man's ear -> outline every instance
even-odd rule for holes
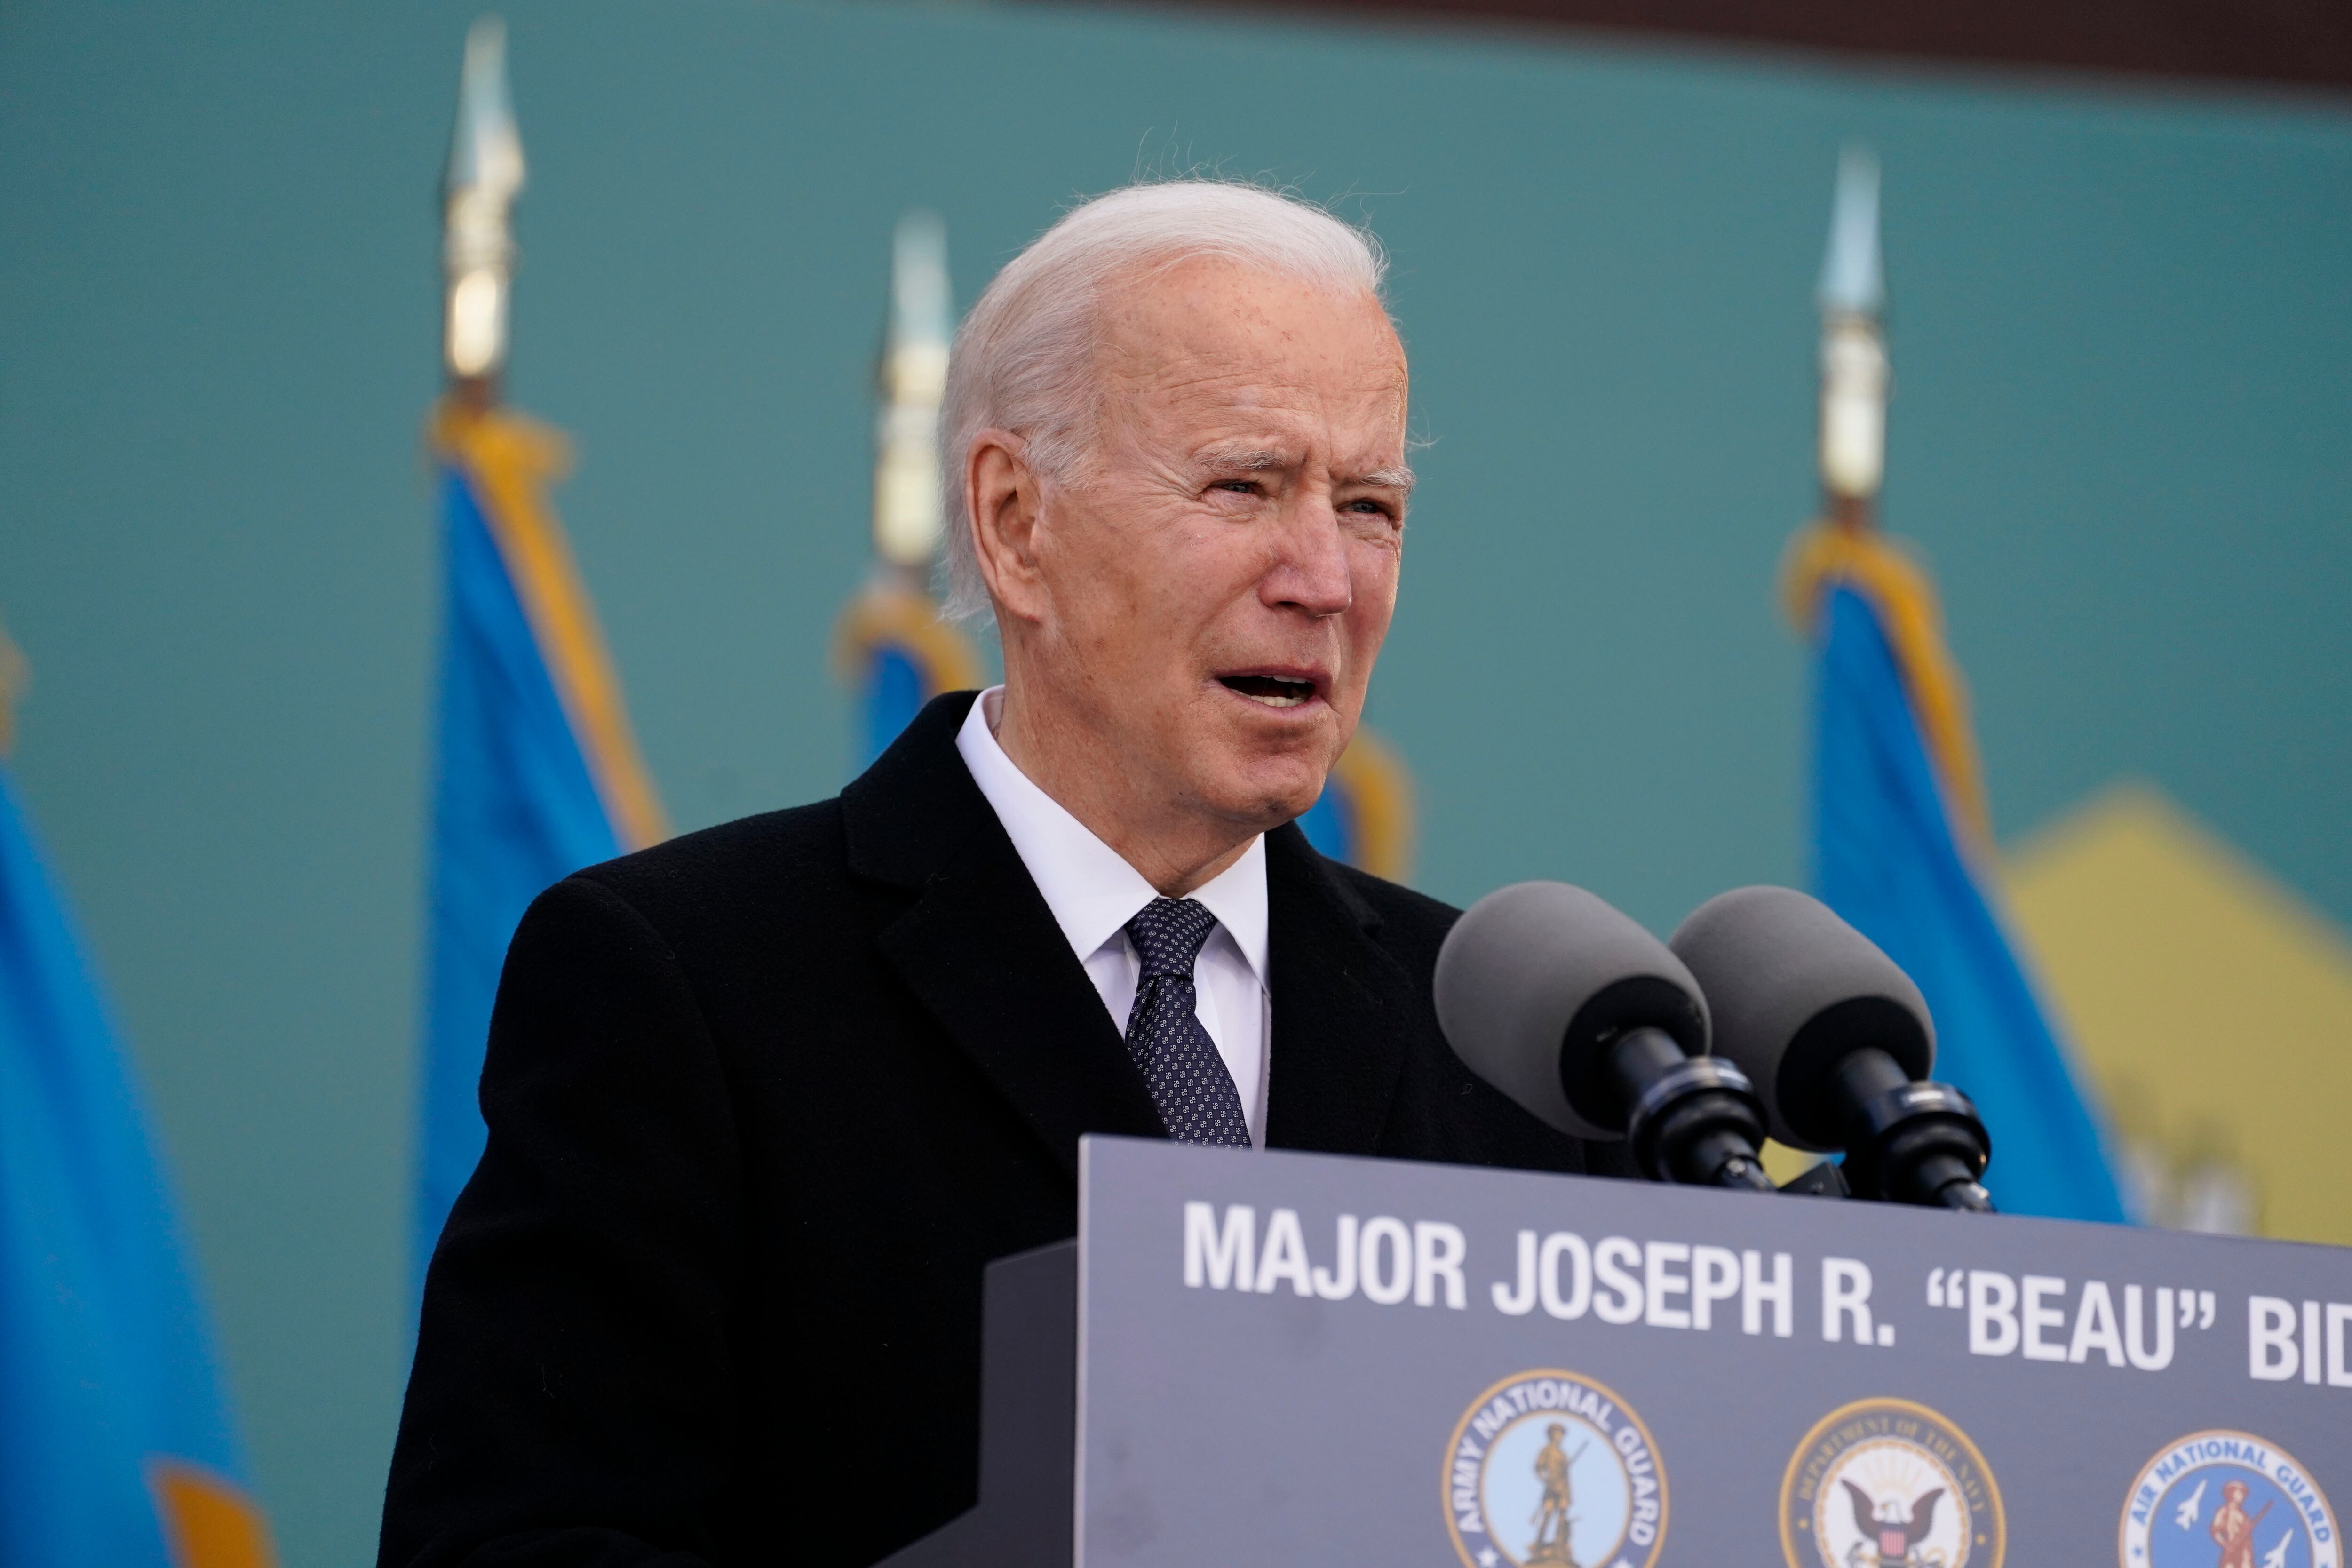
[[[989,428],[976,435],[967,448],[963,479],[967,511],[972,528],[978,565],[998,614],[1033,621],[1044,612],[1043,584],[1037,570],[1035,542],[1042,499],[1039,479],[1026,458],[1026,442],[1011,432]]]

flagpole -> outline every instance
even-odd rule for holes
[[[1885,299],[1878,238],[1879,169],[1867,151],[1850,147],[1840,160],[1830,240],[1817,295],[1822,320],[1819,458],[1823,515],[1791,543],[1783,587],[1795,621],[1815,647],[1812,877],[1821,898],[1916,980],[1934,1016],[1938,1076],[1962,1087],[2008,1144],[2001,1188],[2013,1212],[2112,1221],[2124,1216],[2093,1107],[2035,994],[2000,912],[1998,863],[1965,684],[1947,641],[1933,579],[1909,550],[1878,526],[1890,374],[1883,326]]]
[[[1822,520],[1794,541],[1783,572],[1784,595],[1793,620],[1810,636],[1815,634],[1826,588],[1839,583],[1866,590],[1898,655],[1923,733],[1960,829],[1973,853],[1990,848],[1990,819],[1963,681],[1944,641],[1940,609],[1932,583],[1910,554],[1880,528],[1880,494],[1885,468],[1885,435],[1891,376],[1884,328],[1885,295],[1880,244],[1880,177],[1878,161],[1865,147],[1849,146],[1840,157],[1829,240],[1816,297],[1822,317],[1819,465],[1823,495]]]
[[[541,650],[623,849],[641,848],[667,836],[667,822],[626,715],[619,682],[584,584],[546,491],[571,468],[571,447],[561,432],[504,407],[503,379],[510,347],[512,287],[519,254],[512,234],[513,205],[526,184],[525,158],[508,83],[505,25],[486,14],[468,30],[462,63],[457,108],[444,176],[444,395],[436,410],[429,437],[438,459],[465,473],[530,619]]]
[[[513,203],[524,186],[524,157],[506,81],[504,26],[485,16],[467,33],[452,142],[442,178],[445,384],[426,434],[442,510],[444,620],[436,703],[432,821],[428,842],[427,952],[413,1282],[418,1289],[444,1220],[486,1146],[477,1092],[503,956],[532,899],[572,872],[666,837],[663,810],[630,725],[617,671],[548,489],[569,468],[569,445],[561,433],[503,405],[501,384],[510,342]]]
[[[944,504],[937,434],[955,321],[943,223],[934,213],[913,208],[900,216],[893,235],[888,300],[877,380],[876,446],[871,516],[872,564],[864,584],[845,605],[835,630],[835,662],[859,699],[861,764],[879,755],[931,698],[981,683],[979,653],[961,629],[942,620],[931,589],[932,574],[944,537]]]
[[[934,213],[916,208],[904,214],[894,229],[889,306],[883,353],[877,370],[877,412],[872,525],[877,571],[894,588],[927,595],[932,564],[943,538],[943,508],[936,430],[946,384],[953,317],[944,224]]]
[[[1828,520],[1843,530],[1856,533],[1874,528],[1884,472],[1889,368],[1882,321],[1885,295],[1879,240],[1879,169],[1874,156],[1865,149],[1849,146],[1841,157],[1830,242],[1817,293],[1822,318],[1819,459]]]
[[[511,234],[512,205],[525,185],[526,167],[507,83],[504,24],[496,16],[484,16],[471,26],[465,49],[457,120],[444,177],[445,367],[452,401],[478,411],[496,405],[509,347],[512,278],[519,254]]]

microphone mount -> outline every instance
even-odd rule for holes
[[[1884,1050],[1866,1046],[1846,1054],[1830,1074],[1830,1092],[1843,1130],[1845,1179],[1857,1196],[1971,1212],[1995,1212],[1995,1205],[1980,1180],[1990,1158],[1990,1138],[1972,1102],[1958,1088],[1939,1082],[1915,1080]]]
[[[1682,1046],[1662,1028],[1643,1026],[1626,1030],[1604,1047],[1608,1077],[1625,1110],[1625,1132],[1637,1169],[1653,1181],[1760,1191],[1774,1190],[1757,1152],[1765,1137],[1763,1110],[1752,1084],[1739,1069],[1722,1058],[1686,1055]]]

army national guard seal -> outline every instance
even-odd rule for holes
[[[1447,1445],[1443,1482],[1448,1528],[1465,1568],[1655,1568],[1665,1534],[1668,1499],[1665,1475],[1648,1428],[1612,1390],[1575,1372],[1540,1368],[1496,1383],[1469,1405]]]
[[[1893,1398],[1873,1398],[1847,1405],[1821,1418],[1796,1448],[1784,1478],[1780,1499],[1780,1536],[1789,1568],[2000,1568],[2005,1548],[2005,1521],[1997,1485],[1985,1459],[1964,1432],[1940,1414],[1921,1405]]]
[[[2213,1429],[2183,1436],[2151,1458],[2132,1484],[2119,1527],[2120,1568],[2342,1568],[2342,1543],[2329,1503],[2304,1465],[2273,1443],[2239,1430]]]

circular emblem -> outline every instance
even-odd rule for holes
[[[1955,1424],[1929,1407],[1895,1398],[1872,1398],[1843,1405],[1818,1421],[1797,1447],[1785,1473],[1780,1498],[1780,1537],[1789,1568],[2000,1568],[2005,1548],[2005,1520],[1995,1479],[1975,1445]]]
[[[2123,1568],[2210,1568],[2218,1561],[2222,1568],[2342,1568],[2342,1543],[2329,1503],[2304,1467],[2277,1446],[2244,1432],[2215,1428],[2182,1436],[2151,1458],[2132,1484],[2119,1527],[2119,1562]]]
[[[1498,1382],[1470,1404],[1447,1446],[1442,1483],[1450,1534],[1465,1568],[1655,1568],[1667,1521],[1667,1482],[1648,1428],[1612,1390],[1578,1373],[1539,1368]]]

